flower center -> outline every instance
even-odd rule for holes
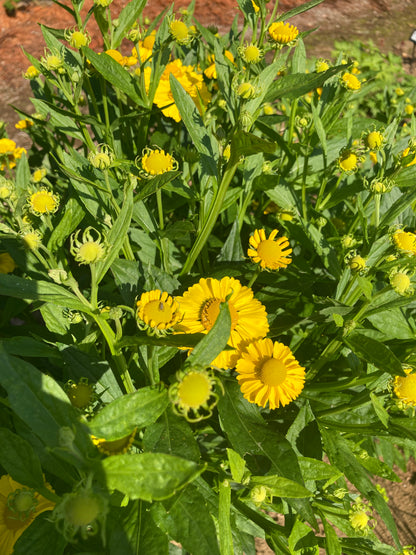
[[[143,311],[143,320],[147,325],[157,326],[161,324],[167,324],[172,321],[173,315],[172,306],[169,304],[158,299],[149,302],[144,306]]]
[[[30,201],[31,206],[33,210],[37,212],[42,214],[49,213],[54,211],[56,207],[56,202],[54,198],[52,193],[48,191],[38,191],[31,196]]]
[[[340,165],[342,169],[346,171],[350,171],[356,168],[357,164],[357,156],[353,153],[347,153],[347,154],[340,158]]]
[[[169,154],[167,154],[162,150],[156,150],[144,155],[142,161],[142,167],[148,174],[153,175],[158,175],[173,169],[172,158]]]
[[[409,232],[398,231],[394,235],[394,239],[397,247],[403,250],[410,251],[416,253],[416,237],[413,233]]]
[[[287,369],[285,364],[280,360],[272,358],[268,358],[262,365],[260,371],[260,378],[263,384],[274,387],[281,385],[285,381],[287,373]]]
[[[220,306],[223,301],[219,299],[215,298],[211,298],[205,302],[202,309],[200,318],[204,328],[208,331],[212,328],[219,314],[220,310]],[[234,330],[238,322],[238,313],[236,309],[230,301],[228,304],[230,312],[231,318],[231,330]]]
[[[27,522],[33,518],[33,510],[38,502],[34,497],[32,491],[26,490],[17,490],[9,495],[7,503],[4,510],[4,520],[6,527],[10,530],[17,530],[27,526]]]
[[[187,39],[188,37],[188,28],[184,22],[180,21],[173,21],[170,26],[170,31],[173,37],[178,41],[182,41]]]
[[[355,511],[350,517],[350,521],[353,528],[361,530],[365,529],[368,523],[369,519],[368,515],[363,511]]]
[[[367,143],[370,149],[373,150],[377,150],[381,145],[383,141],[383,137],[381,133],[376,131],[370,132],[367,138]]]
[[[398,397],[409,404],[416,405],[416,374],[410,374],[406,377],[396,377],[396,383],[395,392]]]
[[[254,45],[250,45],[245,49],[244,56],[246,61],[249,62],[258,62],[261,56],[261,53],[258,47]]]
[[[101,244],[94,241],[88,241],[80,246],[78,253],[79,259],[88,264],[93,263],[102,258],[104,254],[104,250]]]
[[[402,293],[406,292],[410,285],[410,279],[408,275],[404,273],[400,272],[398,272],[392,277],[391,282],[392,287]]]
[[[209,378],[204,373],[196,372],[192,372],[185,376],[178,388],[178,394],[181,404],[191,408],[197,408],[207,402],[211,393],[211,384]]]
[[[260,242],[257,248],[257,253],[260,258],[265,262],[267,266],[271,266],[283,255],[282,250],[279,244],[273,240],[267,239]]]

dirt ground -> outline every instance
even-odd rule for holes
[[[413,45],[409,39],[411,33],[416,27],[416,0],[327,0],[322,4],[290,20],[303,31],[318,28],[316,32],[308,36],[306,43],[308,54],[329,58],[334,40],[372,39],[383,51],[391,51],[402,56],[408,68],[413,52]],[[24,54],[24,50],[39,58],[44,53],[44,42],[39,24],[62,29],[72,27],[74,23],[68,13],[48,0],[24,0],[19,2],[15,17],[9,17],[0,4],[0,119],[6,122],[9,136],[15,140],[19,146],[28,146],[26,134],[15,130],[14,125],[20,118],[10,105],[14,105],[29,112],[33,111],[29,102],[30,90],[29,84],[22,76],[29,63]],[[379,482],[386,488],[392,510],[399,528],[399,534],[403,545],[416,544],[416,464],[411,460],[406,473],[397,471],[402,480],[400,484]],[[206,25],[212,24],[223,30],[227,29],[238,13],[237,0],[196,0],[195,17]],[[172,2],[167,0],[149,0],[144,14],[151,18]],[[91,48],[102,49],[97,28],[90,19],[89,32],[92,38]],[[280,0],[278,12],[282,13],[305,2],[302,0]],[[383,541],[390,543],[389,535],[382,522],[378,522],[376,532]],[[258,555],[268,555],[273,553],[264,542],[258,541]],[[113,0],[113,12],[115,17],[128,0]],[[190,2],[184,0],[176,0],[175,7],[176,12]],[[86,0],[86,11],[91,5],[91,0]]]

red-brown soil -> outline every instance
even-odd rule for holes
[[[327,0],[320,5],[292,20],[302,31],[318,27],[317,31],[306,39],[307,51],[317,56],[330,56],[334,40],[371,39],[384,51],[392,50],[410,62],[413,47],[408,38],[416,25],[416,0]],[[0,4],[0,118],[6,122],[9,136],[15,139],[19,146],[27,146],[27,135],[14,129],[14,125],[20,118],[9,105],[13,104],[31,113],[30,85],[22,76],[29,63],[24,54],[22,48],[38,58],[43,55],[45,45],[39,23],[59,29],[71,28],[74,24],[69,14],[58,6],[46,0],[26,0],[27,4],[21,3],[14,17],[9,17]],[[416,464],[410,461],[407,473],[398,473],[403,481],[399,484],[382,483],[390,498],[390,506],[395,516],[403,545],[416,543],[416,519],[415,488]],[[226,30],[239,12],[236,0],[196,0],[195,17],[205,25],[216,25],[220,31]],[[151,18],[159,13],[170,4],[170,0],[149,0],[144,14]],[[98,50],[103,49],[97,28],[91,19],[88,29],[92,39],[91,47]],[[305,2],[304,0],[279,0],[280,14]],[[380,521],[375,529],[383,541],[390,542],[390,537]],[[112,11],[114,18],[129,0],[114,0]],[[264,543],[258,544],[258,553],[264,555],[272,553]],[[175,4],[175,11],[189,4],[187,0],[178,0]],[[85,11],[91,6],[91,0],[87,0]]]

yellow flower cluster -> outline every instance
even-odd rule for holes
[[[23,153],[27,152],[25,148],[21,147],[17,147],[16,142],[8,138],[2,138],[0,141],[0,169],[3,170],[8,167],[9,168],[14,168],[16,165],[16,160],[20,159]]]
[[[179,58],[169,63],[168,63],[160,79],[154,98],[154,102],[162,111],[165,116],[173,119],[177,122],[181,121],[181,117],[174,100],[170,85],[170,73],[176,78],[185,90],[191,97],[199,111],[202,113],[202,108],[208,104],[211,100],[211,95],[206,86],[203,79],[203,75],[195,70],[194,66],[185,66]],[[145,81],[146,90],[149,91],[151,78],[151,68],[147,67],[143,69]]]

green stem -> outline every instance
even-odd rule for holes
[[[379,226],[380,216],[380,203],[381,195],[379,194],[375,194],[374,197],[374,202],[375,210],[374,214],[375,218],[375,226],[376,230],[377,230]]]
[[[97,308],[98,302],[98,288],[96,272],[96,267],[94,263],[90,264],[91,278],[91,293],[90,298],[91,304],[94,310]]]
[[[154,345],[147,345],[147,369],[148,375],[151,385],[155,385],[160,383],[160,379],[159,370],[156,366],[154,358]]]
[[[316,204],[316,211],[323,210],[323,209],[330,199],[332,195],[337,189],[343,177],[343,174],[341,173],[337,180],[336,184],[335,185],[328,194],[322,202],[321,201],[321,197],[323,196],[324,188],[322,190],[322,194],[320,190]]]
[[[342,341],[334,337],[331,341],[318,357],[315,363],[311,367],[307,374],[306,379],[309,381],[313,379],[327,362],[333,359],[333,358],[343,345]]]
[[[262,269],[259,263],[254,273],[247,286],[247,287],[251,288],[252,286],[255,282],[260,274],[262,270]]]
[[[309,159],[309,155],[305,155],[304,160],[303,172],[302,181],[302,210],[303,218],[307,223],[307,213],[306,192],[306,184],[308,164]]]
[[[208,215],[199,233],[180,274],[181,275],[188,273],[192,268],[200,252],[207,241],[212,230],[216,222],[223,205],[226,193],[238,166],[239,160],[236,161],[231,164],[231,159],[226,168],[215,199],[211,207]]]

